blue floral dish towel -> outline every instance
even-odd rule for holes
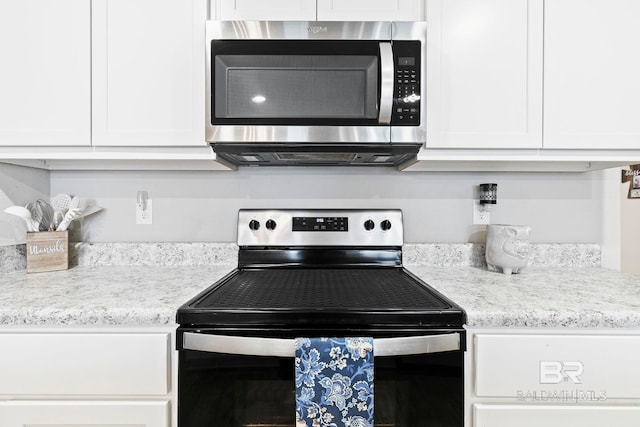
[[[367,337],[356,338],[297,338],[295,343],[296,427],[373,427],[374,413],[374,369],[373,338]]]

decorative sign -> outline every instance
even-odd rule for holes
[[[629,200],[630,199],[640,198],[640,164],[630,165],[631,170],[622,170],[622,182],[624,183],[628,181],[630,182],[630,186],[628,196]]]
[[[53,231],[49,232],[33,232],[27,233],[26,249],[27,261],[27,273],[65,270],[69,268],[68,241],[68,231]]]

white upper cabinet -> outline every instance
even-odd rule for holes
[[[640,40],[640,2],[636,0],[545,0],[544,103],[544,148],[599,148],[604,149],[627,148],[640,149],[640,55],[638,51]]]
[[[204,28],[206,17],[206,0],[92,0],[93,37],[92,41],[93,101],[93,145],[102,146],[204,146],[205,100]]]
[[[91,99],[90,74],[91,70],[90,43],[91,38],[90,15],[91,3],[85,0],[0,0],[0,50],[2,57],[0,68],[0,145],[90,145],[90,124]]]
[[[423,0],[317,0],[317,19],[320,21],[421,21],[424,19]]]
[[[215,5],[211,18],[221,20],[263,20],[286,21],[294,20],[311,21],[420,21],[424,18],[424,0],[282,0],[218,0]]]
[[[427,4],[428,33],[427,38],[427,148],[540,148],[542,144],[542,62],[543,0],[429,0]]]
[[[276,20],[280,21],[297,20],[307,21],[316,19],[316,0],[310,0],[219,0],[217,3],[217,16],[213,17],[222,20]]]

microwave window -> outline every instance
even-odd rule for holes
[[[215,117],[225,119],[306,118],[335,119],[375,119],[378,115],[378,57],[374,55],[216,55],[214,61],[214,94],[213,98]]]

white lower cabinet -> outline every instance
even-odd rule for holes
[[[171,427],[171,403],[175,395],[172,379],[171,349],[172,345],[172,330],[161,328],[110,328],[106,329],[90,328],[76,329],[61,328],[35,329],[29,328],[0,329],[0,427]]]
[[[127,402],[97,401],[10,401],[8,402],[0,402],[0,427],[50,427],[55,426],[76,427],[169,427],[169,402]]]
[[[0,351],[0,395],[116,395],[120,394],[133,395],[166,395],[169,387],[169,380],[167,367],[169,340],[167,334],[67,333],[17,333],[13,334],[0,334],[0,348],[10,351]]]
[[[572,426],[589,427],[637,427],[640,422],[640,407],[617,407],[613,406],[601,407],[540,406],[494,405],[480,405],[474,405],[474,427],[568,427]]]
[[[640,365],[637,361],[640,353],[640,330],[590,329],[577,330],[563,329],[524,329],[497,328],[480,330],[468,329],[469,348],[466,357],[466,409],[466,427],[565,427],[570,426],[593,427],[628,427],[640,425]]]
[[[475,395],[482,397],[500,397],[522,399],[544,398],[545,394],[572,399],[572,392],[579,401],[605,400],[615,398],[631,398],[640,399],[640,366],[637,361],[640,353],[640,336],[572,335],[514,335],[482,334],[475,337],[475,362],[476,366],[475,385]]]

